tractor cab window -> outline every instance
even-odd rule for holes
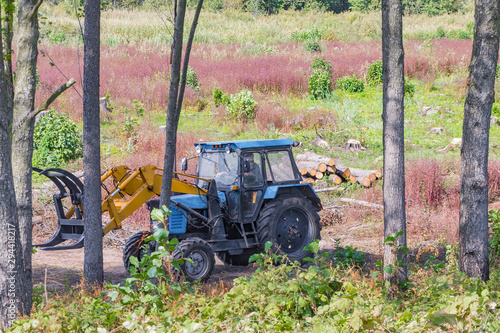
[[[244,163],[243,183],[245,187],[263,186],[263,180],[261,162],[261,158],[259,153],[246,153],[243,155]]]
[[[236,183],[238,175],[238,156],[236,152],[229,153],[229,154],[224,151],[213,152],[207,151],[200,154],[198,161],[198,176],[202,178],[211,179],[215,179],[218,187],[227,187]],[[203,188],[207,188],[209,184],[205,181],[199,180],[198,185]]]
[[[268,181],[277,182],[277,183],[286,181],[295,180],[296,178],[293,171],[292,162],[288,151],[284,150],[285,151],[275,151],[267,153],[268,162],[267,179]]]

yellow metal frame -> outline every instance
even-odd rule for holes
[[[131,169],[126,166],[122,166],[114,167],[105,171],[101,177],[102,183],[111,177],[115,186],[114,190],[105,197],[102,201],[102,213],[108,212],[111,220],[103,227],[104,234],[114,229],[121,229],[123,220],[125,219],[155,195],[160,195],[162,180],[162,174],[156,173],[164,170],[152,165],[148,165],[135,169]],[[206,195],[206,190],[202,189],[191,183],[174,178],[172,181],[172,192],[188,194]],[[186,174],[174,172],[175,174],[189,178],[210,181],[209,180]]]

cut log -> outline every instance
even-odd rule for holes
[[[336,170],[335,164],[334,166],[327,166],[326,174],[328,175],[335,174]]]
[[[357,200],[348,198],[340,198],[340,200],[341,202],[352,203],[378,209],[383,209],[383,205],[371,203],[364,201]]]
[[[366,170],[354,168],[350,168],[351,174],[351,175],[355,177],[358,183],[366,187],[369,187],[374,180],[376,180],[376,176],[370,170]]]
[[[315,177],[318,181],[319,180],[323,179],[324,175],[322,172],[317,171],[315,175]]]
[[[317,170],[313,168],[314,169],[310,169],[309,171],[309,175],[312,177],[315,177],[317,172]]]
[[[313,184],[314,183],[314,179],[310,178],[305,178],[304,181],[306,183]]]
[[[335,165],[335,160],[332,158],[330,158],[327,163],[329,166],[334,167]]]
[[[372,183],[372,182],[369,177],[365,177],[359,176],[361,177],[354,177],[359,184],[365,187],[370,187]]]
[[[330,180],[331,178],[334,184],[338,185],[342,183],[342,178],[336,175],[334,175],[330,177]]]
[[[320,189],[315,190],[315,192],[319,193],[321,192],[325,192],[340,191],[344,189],[343,187],[335,186],[337,187],[333,187]]]
[[[349,168],[342,164],[337,163],[335,166],[336,166],[336,174],[346,180],[348,180],[351,174]]]
[[[324,173],[327,171],[328,165],[325,163],[320,163],[318,166],[318,171]]]
[[[349,182],[350,180],[351,184],[353,184],[357,183],[357,180],[354,176],[350,175],[349,178]]]

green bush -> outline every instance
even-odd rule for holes
[[[291,36],[292,41],[299,42],[304,42],[310,40],[319,40],[321,39],[321,35],[317,27],[313,27],[313,28],[292,33]]]
[[[307,40],[305,46],[306,46],[306,50],[310,52],[321,52],[322,50],[318,40],[314,39],[310,39],[312,40]]]
[[[230,114],[236,118],[245,120],[254,119],[257,111],[257,103],[254,98],[251,92],[247,90],[243,90],[236,94],[231,96],[227,105],[227,110]]]
[[[214,101],[215,106],[218,107],[221,105],[227,105],[229,102],[229,96],[220,89],[221,88],[215,87],[213,90],[212,94]]]
[[[366,75],[366,81],[369,86],[376,86],[383,83],[383,64],[381,59],[378,59],[369,65],[368,68]]]
[[[409,97],[413,97],[415,93],[415,89],[416,89],[414,84],[410,82],[405,79],[404,86],[405,96]]]
[[[40,168],[57,167],[61,167],[68,161],[82,156],[82,143],[80,139],[80,134],[77,129],[76,124],[69,119],[65,114],[59,114],[51,110],[37,122],[34,132],[34,142],[33,165]]]
[[[337,80],[337,87],[344,91],[355,93],[353,92],[362,92],[364,89],[364,84],[362,79],[357,78],[357,77],[356,73],[352,76],[346,76],[341,78]]]
[[[326,60],[323,58],[318,58],[316,57],[313,61],[311,65],[312,69],[312,73],[309,79],[309,91],[314,99],[325,99],[330,95],[331,91],[331,79],[332,69],[331,62]]]
[[[197,74],[196,73],[191,66],[188,66],[188,68],[186,76],[186,85],[197,91],[200,89],[201,85],[198,80]],[[182,80],[182,75],[181,78]]]

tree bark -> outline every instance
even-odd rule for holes
[[[100,283],[104,282],[103,267],[103,238],[101,206],[100,153],[99,85],[100,47],[100,0],[85,0],[84,56],[83,113],[84,130],[83,141],[84,176],[85,180],[84,187],[84,203],[83,207],[85,223],[84,238],[84,275],[88,283]]]
[[[171,72],[171,77],[167,110],[166,129],[166,144],[164,162],[164,172],[162,182],[160,201],[160,207],[164,205],[169,206],[173,174],[176,152],[177,133],[178,125],[186,82],[190,53],[199,17],[203,4],[203,0],[199,0],[195,13],[188,40],[186,47],[182,73],[182,81],[179,88],[181,60],[182,56],[183,34],[186,9],[186,0],[179,0],[177,8],[178,8],[175,18],[173,49],[173,57]]]
[[[12,166],[11,148],[12,150],[11,129],[13,118],[13,106],[11,96],[9,89],[11,85],[7,78],[3,58],[0,62],[0,329],[10,327],[17,317],[17,313],[23,313],[23,307],[21,301],[21,292],[19,283],[23,269],[22,262],[22,253],[20,244],[18,219],[17,215]],[[0,32],[0,56],[4,56],[3,43],[3,34]],[[1,11],[4,3],[0,3],[0,13]]]
[[[395,246],[397,250],[400,246],[406,247],[405,187],[404,166],[404,55],[402,33],[402,9],[401,0],[382,0],[382,39],[383,61],[383,135],[384,157],[384,171],[385,179],[383,185],[384,207],[384,238],[402,231],[402,235],[398,237]],[[393,297],[396,284],[407,281],[407,265],[398,265],[398,260],[404,260],[404,252],[400,250],[395,251],[394,246],[384,245],[384,267],[393,266],[392,274],[384,270],[384,280],[390,282],[389,297]]]
[[[489,134],[491,110],[495,93],[494,87],[499,48],[499,34],[500,24],[498,0],[476,0],[475,7],[475,26],[472,56],[469,68],[469,74],[464,111],[461,157],[461,180],[460,203],[459,232],[459,268],[469,276],[478,277],[485,281],[489,279],[488,236],[488,168]]]
[[[15,93],[14,97],[13,138],[12,160],[14,165],[13,172],[19,221],[20,237],[22,246],[23,270],[19,284],[22,291],[21,296],[21,301],[24,306],[23,314],[30,314],[32,303],[32,200],[32,166],[34,118],[28,116],[34,108],[36,85],[36,68],[38,51],[37,47],[39,36],[37,11],[42,2],[35,0],[26,0],[19,3],[16,31],[17,41]],[[25,122],[21,124],[19,120],[27,118]]]

